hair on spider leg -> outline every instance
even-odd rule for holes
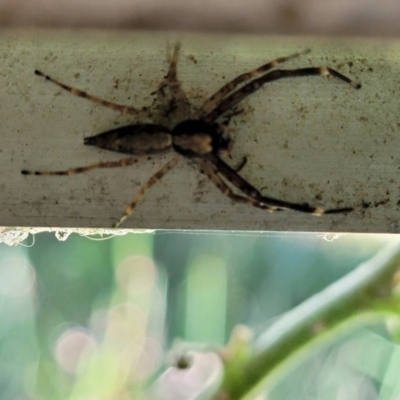
[[[238,164],[238,165],[233,168],[233,170],[237,173],[239,173],[246,165],[248,161],[248,157],[244,155]],[[230,154],[229,153],[229,157],[232,158]]]
[[[240,115],[244,113],[244,110],[245,109],[236,107],[222,116],[223,119],[219,124],[223,126],[228,126],[230,123],[233,117]]]
[[[158,154],[173,153],[173,157],[157,171],[141,186],[124,212],[114,225],[118,226],[130,215],[149,189],[175,167],[182,158],[192,161],[222,193],[235,202],[250,205],[268,212],[290,210],[317,215],[347,213],[360,209],[356,207],[345,207],[327,210],[304,203],[294,203],[263,195],[261,192],[239,174],[248,161],[245,155],[237,167],[231,167],[220,158],[225,154],[229,156],[233,145],[229,124],[232,117],[242,113],[243,109],[236,108],[243,100],[270,82],[278,80],[298,77],[330,75],[357,89],[362,86],[358,83],[330,67],[310,67],[294,69],[276,69],[277,66],[300,55],[310,53],[309,49],[270,61],[251,71],[245,72],[225,84],[208,98],[194,113],[190,111],[185,93],[177,76],[177,65],[180,48],[180,43],[176,43],[172,51],[167,52],[168,71],[155,92],[155,100],[168,102],[157,109],[164,112],[157,121],[149,106],[138,108],[110,102],[63,83],[36,69],[35,74],[74,95],[88,100],[115,111],[133,115],[137,118],[146,118],[154,123],[135,123],[107,131],[84,139],[84,144],[98,147],[107,150],[128,155],[128,158],[110,162],[100,162],[95,164],[56,171],[37,171],[24,169],[20,172],[24,175],[73,175],[103,168],[114,168],[132,165],[144,158]],[[170,121],[178,121],[174,126]]]

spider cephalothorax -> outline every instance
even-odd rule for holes
[[[225,139],[222,134],[217,131],[217,126],[213,124],[210,124],[200,119],[195,120],[187,120],[180,123],[173,129],[172,134],[174,151],[187,157],[204,157],[212,154],[214,155],[218,155],[222,152],[228,151],[230,140]]]
[[[281,63],[296,57],[302,53],[276,59],[252,71],[240,75],[226,84],[204,102],[202,106],[194,112],[190,112],[191,107],[177,77],[177,63],[180,46],[176,43],[173,54],[169,58],[169,68],[157,91],[158,113],[153,113],[147,106],[140,109],[109,102],[72,87],[66,85],[36,70],[36,74],[41,76],[73,94],[117,111],[152,121],[154,123],[135,124],[124,126],[83,139],[85,144],[133,156],[118,161],[106,162],[60,171],[43,172],[23,170],[21,174],[48,175],[70,175],[100,168],[109,168],[126,166],[134,164],[143,156],[172,152],[176,154],[141,187],[122,216],[113,226],[117,226],[132,213],[133,209],[149,188],[171,170],[183,158],[190,158],[198,167],[223,193],[236,202],[245,203],[269,211],[283,210],[287,209],[319,215],[348,212],[355,208],[351,207],[324,210],[318,207],[311,206],[307,203],[293,203],[266,196],[239,175],[239,171],[245,164],[246,158],[236,170],[232,168],[219,157],[225,153],[229,153],[233,143],[226,133],[225,124],[218,121],[233,109],[237,104],[269,82],[285,78],[307,76],[332,75],[357,89],[362,86],[329,67],[312,67],[287,70],[277,69],[271,70]],[[173,114],[178,116],[175,124],[170,120]]]

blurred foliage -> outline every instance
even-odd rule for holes
[[[138,398],[162,369],[165,353],[176,338],[201,343],[206,347],[225,345],[235,325],[244,324],[258,335],[278,317],[337,280],[374,254],[390,240],[386,235],[344,235],[337,237],[314,234],[191,232],[158,232],[153,234],[131,234],[106,240],[95,240],[73,235],[65,242],[58,242],[51,233],[37,235],[32,247],[0,247],[0,399],[36,400],[115,399],[125,400]],[[361,330],[308,360],[279,383],[269,395],[274,399],[373,399],[393,385],[387,374],[390,359],[398,361],[393,355],[398,349],[389,339],[384,325]],[[372,360],[365,355],[370,352]]]

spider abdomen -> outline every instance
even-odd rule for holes
[[[129,125],[95,135],[84,139],[84,144],[94,146],[112,151],[123,153],[136,155],[149,154],[157,154],[165,152],[171,149],[172,143],[172,136],[170,131],[163,126],[151,124],[143,124],[139,125]]]

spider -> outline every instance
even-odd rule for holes
[[[132,156],[118,161],[110,161],[59,171],[41,171],[21,170],[23,175],[72,175],[102,168],[122,167],[135,164],[140,160],[156,154],[168,152],[174,153],[173,157],[140,188],[122,215],[112,227],[118,227],[132,212],[145,193],[166,174],[173,169],[182,158],[190,159],[210,180],[220,191],[234,201],[247,204],[268,211],[280,211],[288,209],[316,215],[352,212],[354,207],[336,208],[326,210],[303,203],[299,204],[266,196],[238,174],[248,160],[244,157],[240,166],[236,169],[229,166],[220,156],[230,153],[232,142],[227,127],[234,106],[269,82],[285,78],[308,76],[331,75],[358,89],[362,86],[330,67],[311,67],[296,69],[273,69],[280,64],[311,51],[308,50],[273,60],[249,72],[243,73],[223,86],[203,103],[197,110],[189,103],[177,77],[177,63],[181,44],[176,43],[172,52],[168,51],[169,69],[155,93],[158,107],[144,107],[140,109],[107,101],[65,84],[37,70],[35,74],[40,76],[74,95],[84,98],[118,112],[149,120],[152,123],[141,123],[124,126],[83,139],[85,144]],[[223,122],[219,119],[226,115],[228,120]]]

